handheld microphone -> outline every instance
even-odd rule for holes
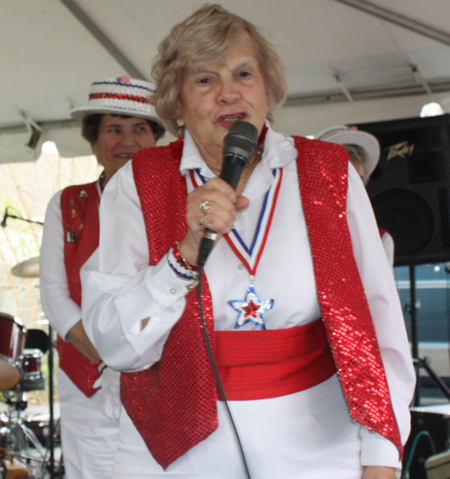
[[[232,125],[224,140],[223,159],[223,164],[220,178],[227,182],[233,189],[236,189],[243,169],[256,151],[258,139],[258,129],[252,124],[245,121],[238,121]],[[218,235],[217,233],[205,228],[205,233],[200,244],[199,254],[197,262],[198,266],[203,267],[213,247]]]
[[[2,226],[3,228],[7,226],[7,219],[9,215],[8,214],[8,208],[6,208],[5,211],[1,224],[1,228]]]

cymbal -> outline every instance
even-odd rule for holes
[[[11,273],[15,276],[25,278],[34,278],[39,277],[39,257],[34,257],[17,264],[11,269]]]

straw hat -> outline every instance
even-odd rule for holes
[[[365,177],[368,179],[375,169],[379,160],[380,154],[380,146],[377,138],[370,133],[358,130],[356,126],[345,126],[341,125],[328,128],[322,131],[315,136],[315,139],[323,141],[335,143],[343,145],[348,144],[352,144],[357,145],[365,149],[368,161],[367,170]]]
[[[146,81],[131,79],[127,75],[117,78],[112,78],[92,83],[90,88],[88,104],[86,107],[77,107],[70,112],[73,119],[82,120],[85,116],[96,113],[109,114],[128,115],[134,117],[141,117],[155,121],[162,125],[161,121],[158,117],[155,110],[152,97],[154,89],[154,85]]]

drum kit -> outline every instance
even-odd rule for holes
[[[40,436],[26,419],[25,411],[27,407],[27,392],[45,390],[45,380],[42,370],[43,355],[47,352],[49,344],[49,335],[40,329],[27,329],[19,318],[0,312],[0,396],[3,396],[3,403],[0,407],[0,479],[42,479],[54,476],[53,466],[49,474],[49,462],[53,457],[55,438],[59,433],[59,427],[53,427],[53,395],[51,390],[51,404],[49,421],[41,421],[40,429],[44,432]],[[12,273],[22,277],[37,277],[40,271],[36,267],[36,259],[14,266]],[[53,437],[49,439],[49,429]],[[30,273],[30,266],[35,270]]]

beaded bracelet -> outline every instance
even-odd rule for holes
[[[185,259],[181,253],[180,248],[180,244],[177,240],[175,243],[176,247],[176,251],[174,247],[174,255],[178,263],[179,264],[189,270],[193,272],[197,272],[198,270],[197,266],[192,265]]]
[[[107,367],[108,369],[108,366],[101,360],[96,363],[97,369],[100,374],[102,374]]]
[[[177,276],[186,281],[192,282],[188,285],[186,287],[189,291],[193,290],[198,284],[198,275],[196,270],[197,268],[191,265],[184,259],[179,250],[179,244],[177,241],[175,245],[168,250],[167,255],[168,262],[170,266]]]

